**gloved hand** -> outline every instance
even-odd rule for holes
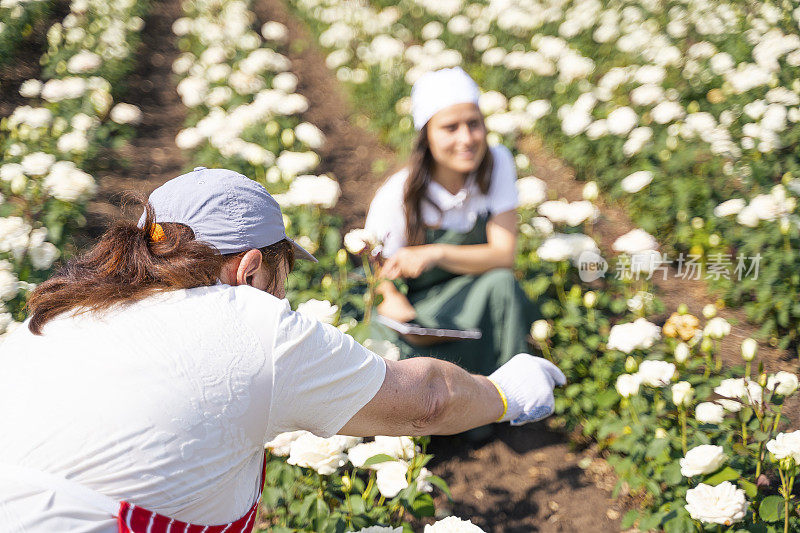
[[[520,425],[545,418],[553,413],[554,409],[553,389],[557,385],[564,385],[567,381],[562,372],[552,363],[545,359],[520,352],[488,377],[502,392],[507,402],[507,410],[505,414],[498,422],[510,421],[511,425]]]

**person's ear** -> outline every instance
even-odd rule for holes
[[[251,249],[243,255],[236,269],[236,285],[252,285],[253,277],[260,267],[262,262],[262,254],[260,250],[256,249]]]

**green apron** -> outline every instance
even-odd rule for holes
[[[406,280],[409,290],[407,295],[417,314],[414,322],[424,327],[454,329],[479,329],[482,333],[482,339],[454,340],[430,346],[417,346],[409,344],[395,331],[374,321],[371,327],[371,337],[391,341],[399,347],[403,359],[416,356],[434,357],[452,362],[473,373],[488,375],[516,354],[529,351],[527,340],[531,323],[540,316],[537,308],[525,295],[510,269],[495,269],[479,275],[458,275],[437,267],[423,273],[419,278]],[[425,244],[438,243],[460,245],[487,244],[486,227],[488,216],[478,218],[473,229],[465,234],[450,230],[430,229],[426,231]]]

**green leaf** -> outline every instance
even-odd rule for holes
[[[777,495],[771,495],[762,500],[759,506],[759,516],[764,520],[768,522],[774,522],[783,518],[784,514],[784,501],[782,497]]]
[[[452,495],[448,485],[443,479],[437,476],[430,475],[424,479],[444,492],[452,502]]]
[[[704,480],[704,483],[713,486],[715,486],[725,481],[731,481],[736,480],[740,478],[740,473],[731,467],[727,466],[716,473],[711,475]]]
[[[639,511],[635,510],[629,510],[624,516],[621,523],[621,529],[627,529],[633,526],[636,521],[639,517]]]
[[[352,508],[352,513],[356,515],[364,513],[366,511],[365,504],[363,498],[359,495],[355,494],[351,494],[348,498],[350,505],[351,510]]]
[[[431,495],[426,493],[424,493],[417,496],[413,502],[411,508],[411,512],[416,518],[434,516],[435,511],[435,507],[433,499]]]
[[[757,497],[758,493],[758,489],[755,484],[749,481],[744,479],[740,479],[737,484],[744,490],[746,494],[751,500]]]
[[[371,457],[365,461],[363,467],[368,467],[377,464],[390,461],[395,461],[396,459],[388,455],[384,454],[378,454]]]

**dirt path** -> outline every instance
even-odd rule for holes
[[[19,95],[19,86],[26,80],[40,77],[41,72],[40,59],[47,49],[47,31],[52,24],[63,19],[69,11],[69,2],[65,0],[59,0],[53,4],[51,12],[35,24],[32,32],[15,50],[11,61],[0,67],[0,118],[9,116],[17,106],[25,104],[27,100]]]
[[[567,436],[540,423],[520,428],[499,425],[499,434],[486,444],[477,446],[457,437],[435,439],[431,448],[436,457],[431,469],[450,483],[455,503],[450,510],[458,516],[471,519],[488,531],[529,532],[619,531],[619,513],[610,497],[609,476],[603,461],[594,461],[588,453],[580,454],[570,453]],[[383,182],[383,176],[373,172],[373,161],[380,158],[393,164],[397,161],[391,150],[380,144],[375,136],[353,125],[349,118],[351,108],[338,82],[324,64],[324,58],[305,26],[290,15],[281,0],[266,0],[256,3],[260,21],[276,20],[289,27],[293,70],[299,79],[298,91],[309,99],[310,107],[304,118],[321,128],[329,140],[320,152],[322,171],[333,173],[341,183],[343,195],[336,209],[344,218],[347,227],[361,226],[374,191]],[[442,498],[438,507],[449,506]],[[589,467],[586,471],[578,467],[579,463]]]
[[[254,8],[260,24],[269,20],[281,22],[289,28],[290,58],[292,62],[292,71],[298,78],[298,92],[306,97],[310,103],[308,111],[303,114],[303,119],[317,126],[326,134],[327,142],[318,152],[322,161],[316,173],[332,173],[339,182],[342,189],[342,196],[333,211],[344,219],[345,231],[355,227],[362,227],[371,198],[384,179],[384,174],[373,172],[373,162],[382,159],[391,167],[395,162],[394,154],[369,133],[352,125],[346,95],[338,82],[325,65],[325,56],[316,45],[313,38],[301,22],[290,16],[284,4],[276,0],[265,0],[255,2]]]
[[[181,16],[180,0],[159,0],[154,3],[146,20],[140,49],[137,53],[138,63],[135,70],[126,80],[128,88],[124,100],[141,108],[143,115],[142,121],[137,127],[136,136],[126,145],[116,150],[105,153],[98,160],[97,169],[94,173],[98,183],[98,194],[88,205],[86,235],[92,240],[100,235],[109,222],[122,216],[139,216],[138,212],[123,213],[120,207],[123,194],[128,191],[146,194],[169,179],[178,176],[187,164],[182,153],[173,140],[185,121],[184,109],[175,88],[171,66],[178,53],[171,27],[175,19]]]

